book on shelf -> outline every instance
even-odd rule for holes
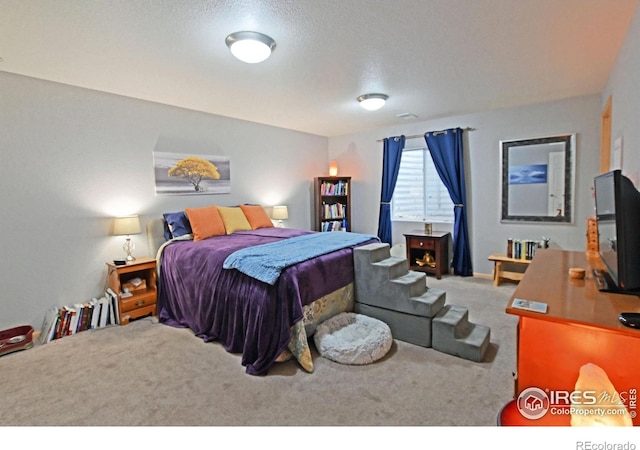
[[[535,255],[536,251],[540,246],[539,241],[533,240],[522,240],[509,238],[507,241],[507,252],[506,256],[510,258],[516,259],[520,259],[531,260]]]
[[[343,218],[346,214],[346,205],[341,203],[337,203],[331,204],[323,203],[323,219],[336,219]]]
[[[346,195],[348,191],[348,181],[344,180],[339,180],[335,181],[323,181],[321,184],[320,191],[321,195],[331,196]]]
[[[322,223],[322,231],[324,232],[335,231],[347,231],[347,222],[345,218],[344,220],[330,221],[326,221]]]

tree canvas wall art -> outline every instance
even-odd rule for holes
[[[169,195],[188,195],[221,194],[230,193],[230,157],[220,156],[184,154],[164,152],[153,152],[156,194]]]

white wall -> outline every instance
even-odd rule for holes
[[[549,237],[553,247],[571,250],[584,250],[586,246],[586,218],[593,214],[593,205],[591,197],[591,184],[599,164],[600,115],[601,99],[599,94],[565,100],[413,123],[405,122],[396,126],[369,132],[329,138],[329,158],[337,160],[342,174],[354,176],[353,189],[352,224],[356,232],[377,233],[382,165],[382,138],[401,134],[410,135],[456,127],[475,129],[466,133],[465,146],[468,210],[473,268],[475,273],[489,275],[493,268],[486,258],[493,252],[506,252],[506,240],[510,237],[521,239],[539,239],[543,236]],[[575,217],[574,224],[501,223],[501,165],[499,144],[501,140],[536,138],[571,133],[577,133],[577,147]],[[393,227],[393,245],[404,242],[403,232],[421,228],[422,224],[394,222]],[[434,224],[434,230],[452,230],[450,225]],[[415,144],[421,144],[425,141],[420,137]]]
[[[122,237],[109,236],[112,216],[139,212],[143,223],[166,212],[210,204],[227,205],[249,202],[266,205],[285,204],[289,206],[288,227],[311,228],[311,188],[313,177],[327,170],[327,138],[132,99],[0,72],[0,147],[2,154],[0,173],[1,198],[0,241],[3,257],[0,263],[0,330],[28,323],[39,329],[47,307],[82,302],[102,293],[106,279],[105,261],[122,256]],[[156,196],[154,188],[153,151],[229,156],[231,164],[231,194],[195,196]],[[146,235],[133,236],[137,256],[148,255]]]
[[[639,188],[640,172],[640,6],[636,11],[631,23],[624,42],[620,50],[602,97],[602,108],[606,103],[610,95],[612,99],[612,150],[615,139],[622,138],[622,170]]]

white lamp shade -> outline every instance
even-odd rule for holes
[[[357,99],[362,107],[367,110],[372,111],[380,109],[385,104],[388,97],[386,94],[366,94],[358,97]]]
[[[272,219],[277,220],[284,220],[288,219],[288,210],[287,206],[282,206],[278,205],[280,206],[273,206],[272,211]]]
[[[226,43],[233,55],[238,59],[244,62],[253,64],[261,62],[267,59],[271,55],[272,51],[275,47],[275,41],[270,37],[260,33],[249,31],[244,31],[231,34],[226,39]]]
[[[113,235],[119,236],[124,235],[141,234],[141,227],[138,215],[134,215],[130,216],[118,217],[114,218],[113,227]]]

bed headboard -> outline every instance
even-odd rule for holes
[[[166,241],[164,235],[164,220],[161,216],[160,218],[154,218],[148,221],[146,226],[147,230],[147,236],[149,252],[149,256],[155,258],[159,249],[162,244]]]

